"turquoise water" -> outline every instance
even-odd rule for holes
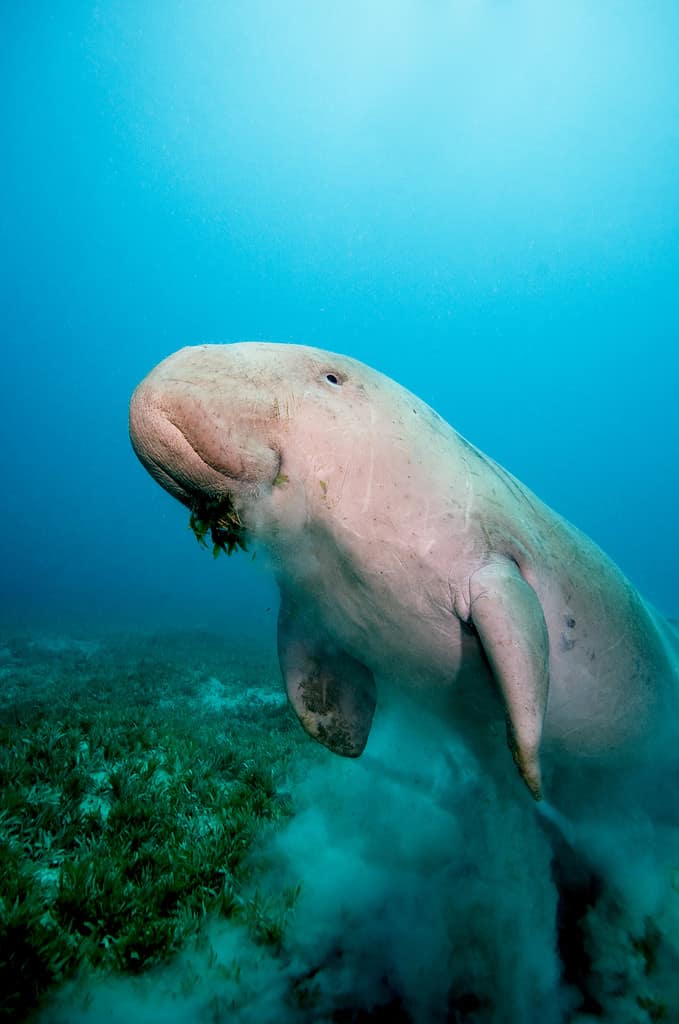
[[[4,6],[2,14],[3,233],[2,614],[24,622],[89,619],[109,623],[147,618],[218,622],[224,608],[258,627],[271,598],[266,583],[244,567],[215,567],[197,552],[181,511],[147,479],[128,448],[125,410],[131,389],[158,360],[186,343],[258,339],[312,344],[360,357],[416,391],[465,434],[596,539],[666,614],[679,612],[676,534],[678,419],[676,414],[679,121],[679,10],[669,2],[532,2],[218,3],[70,3],[54,9],[38,1]]]
[[[3,634],[74,636],[204,630],[273,653],[278,598],[271,580],[245,557],[213,561],[188,530],[188,514],[149,478],[128,445],[126,408],[133,388],[157,362],[182,345],[259,339],[307,344],[347,353],[386,372],[434,406],[452,425],[598,542],[663,613],[679,617],[678,463],[679,266],[679,7],[671,0],[522,0],[322,0],[225,0],[48,4],[27,0],[0,12],[2,304],[2,500],[0,628]],[[333,912],[332,871],[352,897],[350,918],[360,937],[346,946],[347,971],[356,970],[384,936],[360,914],[363,906],[396,935],[382,965],[378,954],[346,1020],[364,1021],[388,991],[417,1024],[435,1020],[505,1023],[500,1010],[483,1010],[484,973],[467,981],[478,1003],[456,1004],[430,963],[442,947],[451,958],[466,934],[458,922],[498,903],[498,917],[478,926],[479,947],[496,927],[511,938],[521,907],[531,906],[517,941],[526,986],[542,974],[539,1003],[514,1003],[530,1019],[560,1024],[573,1005],[559,985],[556,957],[542,959],[542,944],[552,933],[556,898],[550,881],[537,895],[515,873],[515,858],[544,877],[550,853],[536,826],[523,851],[496,852],[493,793],[481,814],[470,796],[436,797],[444,822],[428,848],[429,802],[411,793],[419,770],[413,747],[395,778],[384,774],[393,737],[387,729],[354,780],[331,762],[300,791],[298,816],[280,841],[282,883],[297,884],[311,842],[331,851],[305,882],[329,913],[322,947],[343,933]],[[655,875],[632,908],[604,914],[612,961],[630,969],[643,921],[665,900]],[[606,1021],[658,1020],[641,981],[607,1006]],[[636,821],[625,850],[678,846],[647,823]],[[378,821],[389,857],[355,839],[357,792],[361,830]],[[394,822],[414,820],[418,837],[398,861]],[[315,819],[308,809],[336,784],[337,814]],[[437,883],[454,872],[467,896],[462,908],[448,889],[441,905]],[[500,825],[509,835],[524,827],[527,811],[511,807]],[[295,931],[296,954],[312,958],[313,926]],[[407,967],[410,936],[417,935],[423,977]],[[490,848],[491,874],[475,874],[463,854],[467,845],[475,865]],[[260,1002],[249,1012],[242,992],[238,1020],[257,1022]],[[267,988],[248,946],[254,988]],[[514,961],[504,945],[500,974],[509,979]],[[662,961],[668,977],[678,963],[674,945]],[[366,812],[366,793],[381,793],[379,811]],[[676,907],[657,928],[670,934],[679,915]],[[125,1009],[128,1024],[148,1019]],[[398,926],[384,906],[402,910]],[[177,1019],[199,1019],[190,1006]],[[315,920],[310,904],[298,920]]]

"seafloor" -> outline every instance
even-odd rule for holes
[[[571,908],[558,901],[547,840],[524,812],[501,807],[490,793],[467,801],[450,795],[476,784],[450,757],[421,768],[401,751],[350,764],[334,757],[308,740],[288,706],[273,655],[202,631],[88,636],[7,634],[0,641],[0,1016],[13,1021],[34,1020],[42,1024],[187,1022],[368,1022],[485,1024],[679,1020],[667,983],[669,962],[661,923],[604,898],[596,910],[596,891],[581,891]],[[563,967],[563,930],[581,947]],[[382,751],[395,742],[387,732]]]
[[[296,894],[294,889],[263,895],[257,892],[253,847],[294,812],[289,781],[301,763],[315,755],[289,710],[274,664],[251,653],[237,654],[212,634],[175,632],[171,634],[84,637],[12,635],[0,642],[0,911],[0,1013],[19,1021],[70,979],[102,978],[121,973],[138,975],[169,959],[202,934],[206,923],[221,915],[241,924],[254,941],[276,949]]]

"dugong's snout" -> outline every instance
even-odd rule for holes
[[[194,482],[200,468],[197,464],[190,469],[195,460],[195,453],[176,426],[170,421],[154,398],[152,392],[143,381],[133,393],[129,410],[129,430],[131,443],[136,454],[148,472],[161,486],[184,504],[191,505],[196,489]]]
[[[256,424],[248,417],[237,384],[226,368],[215,364],[214,355],[208,368],[203,357],[207,347],[183,349],[156,367],[136,388],[130,401],[129,424],[131,443],[139,459],[154,479],[177,499],[190,507],[201,498],[239,497],[261,483],[272,484],[279,474],[281,461],[279,453],[268,437],[261,436]]]

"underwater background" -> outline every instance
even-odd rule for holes
[[[679,365],[679,8],[673,0],[344,0],[196,0],[25,3],[3,3],[0,18],[2,341],[0,608],[2,708],[25,708],[2,735],[6,750],[47,712],[31,689],[78,687],[85,659],[97,658],[96,690],[113,698],[120,673],[153,691],[154,651],[181,677],[172,705],[230,712],[226,692],[247,677],[262,703],[237,712],[250,730],[274,701],[276,593],[272,580],[245,556],[214,559],[196,544],[185,511],[148,477],[128,445],[127,408],[132,389],[158,361],[185,344],[258,340],[309,344],[357,357],[411,388],[477,445],[598,542],[649,600],[668,616],[679,616],[677,369]],[[130,1024],[149,1020],[369,1020],[384,1006],[400,1021],[560,1022],[581,1009],[560,980],[549,882],[516,934],[517,907],[529,904],[509,848],[495,861],[492,794],[481,832],[468,835],[478,811],[445,795],[440,769],[418,763],[416,745],[398,755],[401,773],[386,781],[379,751],[400,742],[389,721],[370,762],[353,769],[290,739],[306,767],[266,876],[272,893],[302,885],[301,908],[284,958],[263,959],[254,938],[220,938],[228,962],[245,948],[242,985],[230,975],[228,1000],[210,980],[211,1018],[195,985],[185,1005],[149,986],[143,997],[105,995]],[[594,985],[600,1020],[679,1020],[679,994],[645,995],[638,976],[615,994]],[[597,931],[613,962],[651,961],[648,928],[660,889],[654,880],[652,898]],[[474,920],[480,951],[491,933],[507,936],[496,969],[469,970],[454,999],[445,987],[454,970],[431,964],[475,943],[450,921]],[[466,912],[442,879],[468,877],[483,850],[495,866],[488,876],[466,883]],[[520,863],[549,878],[549,853],[538,833]],[[303,966],[322,946],[327,982],[322,995],[306,992],[321,966]],[[406,799],[411,844],[396,857]],[[507,835],[520,831],[523,810],[504,810]],[[75,997],[58,1012],[44,1020],[77,1021]],[[306,863],[310,847],[323,851],[313,878]],[[313,814],[330,786],[333,810]],[[422,792],[438,793],[435,812]],[[113,754],[98,769],[112,772]]]

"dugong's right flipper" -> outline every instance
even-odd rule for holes
[[[549,639],[543,611],[536,593],[524,579],[515,563],[508,559],[498,559],[474,573],[470,579],[471,617],[491,666],[505,705],[509,745],[522,777],[536,800],[542,799],[539,749],[549,684]]]
[[[308,734],[335,753],[350,757],[358,757],[366,745],[376,705],[376,689],[373,674],[368,668],[345,652],[339,650],[321,635],[298,614],[291,602],[282,596],[278,625],[278,654],[289,700]]]

